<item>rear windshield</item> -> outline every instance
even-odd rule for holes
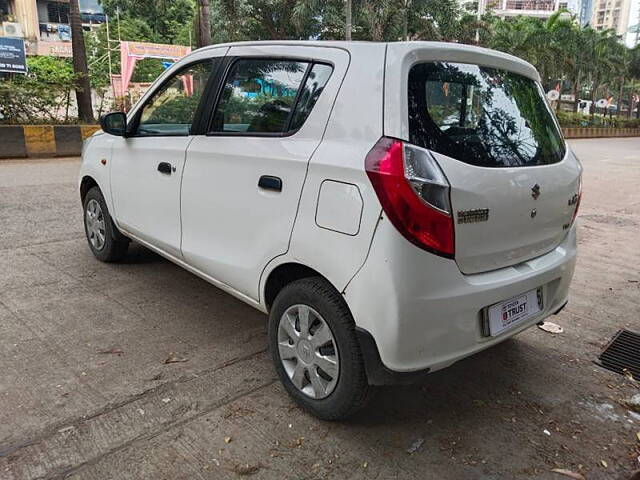
[[[564,142],[538,82],[524,76],[508,71],[468,64],[438,62],[417,64],[410,69],[408,90],[410,142],[469,164],[486,167],[507,167],[544,165],[561,161],[565,153]]]

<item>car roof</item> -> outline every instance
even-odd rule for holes
[[[265,40],[263,41],[250,41],[226,43],[212,45],[196,50],[201,51],[223,47],[227,48],[241,46],[275,46],[330,47],[342,49],[354,54],[358,54],[360,49],[369,51],[371,45],[389,46],[397,53],[405,54],[417,49],[430,50],[446,53],[448,58],[459,56],[461,63],[473,63],[473,57],[484,58],[492,57],[506,66],[515,67],[515,70],[537,80],[540,78],[534,66],[522,59],[510,54],[499,51],[472,45],[447,42],[421,41],[391,42],[351,41],[317,40]]]

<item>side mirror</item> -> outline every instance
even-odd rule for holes
[[[127,121],[126,114],[122,112],[114,112],[101,116],[100,121],[101,128],[104,132],[112,135],[125,137],[127,132]]]

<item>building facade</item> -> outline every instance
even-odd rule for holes
[[[590,23],[591,27],[597,30],[604,30],[611,29],[615,30],[618,35],[625,35],[629,27],[629,23],[631,7],[631,0],[593,0],[592,14]]]
[[[578,18],[581,26],[584,27],[590,23],[593,9],[593,4],[594,0],[583,0],[580,2],[579,13]]]
[[[0,0],[0,36],[19,38],[24,39],[27,55],[44,55],[70,57],[72,53],[71,46],[71,33],[69,17],[69,0]],[[105,16],[97,0],[79,0],[82,23],[85,30],[91,29],[105,21]]]
[[[486,0],[485,4],[486,8],[490,8],[497,16],[505,17],[521,15],[542,18],[547,18],[559,10],[567,10],[576,15],[579,11],[579,0]]]

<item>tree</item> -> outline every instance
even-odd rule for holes
[[[292,19],[296,26],[298,38],[314,38],[329,40],[351,40],[358,27],[354,24],[357,19],[355,15],[361,6],[361,0],[296,0]]]
[[[290,39],[345,39],[388,41],[409,40],[431,40],[464,43],[474,43],[510,53],[531,62],[539,71],[545,88],[554,88],[558,83],[565,89],[570,88],[574,96],[576,111],[580,97],[595,99],[615,93],[618,104],[638,91],[640,75],[640,47],[629,51],[612,32],[583,28],[565,12],[557,13],[545,20],[529,17],[497,18],[490,9],[478,18],[474,9],[465,10],[457,0],[145,0],[100,0],[105,12],[111,17],[112,37],[127,40],[190,45],[193,37],[199,46],[214,43],[249,40]],[[98,92],[105,91],[109,83],[109,70],[105,24],[86,35],[90,84]],[[152,81],[163,71],[162,61],[155,59],[147,59],[138,63],[132,80],[138,82]],[[111,72],[119,72],[120,57],[112,54]]]
[[[209,0],[198,0],[199,5],[198,14],[198,27],[198,47],[206,46],[211,44],[211,27],[209,17],[210,13],[210,9]]]
[[[78,0],[70,0],[70,18],[72,38],[73,67],[76,75],[76,80],[75,87],[78,112],[78,116],[81,121],[88,123],[93,123],[94,119],[91,97],[91,89],[90,85],[84,39],[79,9]]]
[[[99,0],[106,14],[115,19],[117,10],[121,16],[144,21],[152,31],[157,42],[173,44],[186,25],[193,26],[193,21],[196,14],[196,0]]]
[[[345,40],[351,41],[352,37],[352,0],[346,0],[345,3]]]
[[[457,41],[460,36],[461,29],[462,12],[458,0],[413,0],[409,21],[410,29],[413,30],[412,38],[441,41]]]
[[[89,74],[93,88],[109,84],[109,68],[107,50],[107,33],[106,24],[101,24],[98,28],[86,34],[86,42],[89,62],[91,66]],[[111,23],[112,48],[118,44],[114,42],[114,30],[120,34],[121,40],[128,41],[157,42],[158,38],[144,20],[138,18],[122,17],[116,29]],[[160,75],[164,69],[161,60],[155,59],[145,59],[137,63],[133,75],[132,82],[151,82]],[[113,73],[120,73],[120,56],[118,51],[113,51],[111,57],[111,69]]]
[[[219,0],[223,21],[222,28],[227,34],[227,41],[276,39],[274,40],[317,38],[321,36],[323,15],[326,6],[319,0]]]
[[[25,75],[18,75],[13,78],[0,81],[0,122],[12,124],[31,123],[56,123],[60,121],[60,112],[66,111],[64,120],[67,121],[69,99],[75,83],[75,77],[72,65],[68,59],[46,56],[29,56],[27,60],[29,73]]]
[[[363,16],[367,26],[370,39],[374,41],[384,41],[393,38],[397,38],[400,28],[399,24],[401,19],[400,12],[400,5],[392,0],[363,0]]]

